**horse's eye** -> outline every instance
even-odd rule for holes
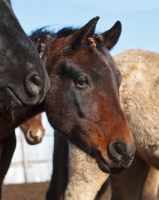
[[[84,87],[88,86],[88,78],[84,76],[79,76],[81,77],[77,77],[75,81],[76,86],[82,89],[82,88],[86,88]]]

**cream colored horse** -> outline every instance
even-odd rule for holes
[[[137,148],[137,154],[131,167],[116,175],[110,176],[110,178],[112,189],[112,200],[150,200],[148,199],[155,200],[158,192],[159,176],[159,121],[159,53],[150,52],[142,50],[127,50],[113,57],[114,58],[122,74],[122,83],[120,89],[120,98],[122,107],[127,117],[131,131],[135,140]],[[69,175],[67,187],[64,197],[65,200],[93,200],[101,186],[108,177],[108,175],[100,171],[95,161],[76,147],[69,143],[69,162],[68,169]],[[100,195],[100,200],[104,199],[104,195]]]

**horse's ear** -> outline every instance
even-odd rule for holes
[[[108,50],[112,49],[117,42],[120,36],[122,28],[121,23],[118,21],[117,21],[112,28],[105,32],[101,34],[103,38],[104,43],[106,47]]]
[[[94,17],[96,18],[91,19],[88,23],[79,29],[70,36],[67,42],[69,44],[69,48],[72,48],[70,49],[75,50],[81,46],[84,45],[88,44],[88,38],[91,38],[94,34],[95,29],[97,22],[99,19],[99,17]]]

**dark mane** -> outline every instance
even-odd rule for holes
[[[42,61],[45,61],[45,54],[50,44],[55,40],[59,38],[66,37],[70,35],[76,31],[77,29],[78,28],[69,27],[65,27],[61,29],[56,32],[53,30],[49,30],[48,27],[43,27],[39,29],[37,29],[31,33],[29,37],[34,44],[37,50],[40,55],[40,59],[41,57]]]
[[[65,27],[61,29],[56,32],[54,30],[50,30],[49,31],[48,26],[44,26],[46,27],[42,27],[31,32],[30,36],[29,36],[32,41],[36,38],[39,37],[43,38],[43,42],[45,38],[48,34],[49,35],[54,39],[57,39],[62,37],[66,37],[70,35],[76,31],[77,29],[78,28],[69,27]]]
[[[53,30],[49,30],[48,27],[41,27],[43,28],[36,29],[36,30],[31,32],[30,36],[29,36],[32,41],[36,43],[37,40],[39,40],[39,42],[44,43],[48,41],[49,40],[50,42],[54,40],[62,37],[66,37],[70,35],[76,31],[77,29],[78,28],[66,27],[65,27],[61,29],[56,32]]]

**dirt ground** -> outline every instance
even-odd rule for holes
[[[36,183],[22,184],[8,185],[4,185],[3,187],[2,196],[2,200],[45,200],[45,194],[49,185],[49,182],[46,182],[42,183]]]
[[[42,183],[34,183],[24,184],[8,185],[4,185],[3,187],[3,191],[2,200],[45,200],[45,194],[49,185],[49,182],[46,182]],[[105,200],[111,199],[110,198],[110,192],[107,197],[106,195],[106,198],[101,198]],[[156,200],[159,200],[159,196],[158,199]]]

